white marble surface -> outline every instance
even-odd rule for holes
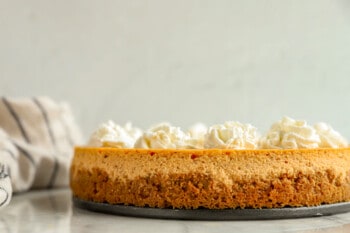
[[[91,232],[123,232],[127,233],[136,232],[150,233],[159,232],[177,233],[236,232],[304,232],[330,232],[334,233],[341,232],[350,232],[350,213],[323,217],[298,219],[280,220],[244,221],[198,221],[166,220],[126,217],[96,213],[72,207],[71,194],[69,190],[54,190],[52,191],[36,191],[15,196],[9,206],[0,212],[0,233],[15,233],[38,232],[42,233],[49,232],[69,233],[82,232],[86,233]]]

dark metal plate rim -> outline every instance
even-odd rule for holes
[[[73,197],[73,203],[76,207],[92,211],[125,216],[152,218],[165,219],[203,220],[251,220],[274,219],[303,218],[308,217],[316,217],[344,213],[350,211],[350,202],[344,202],[332,204],[328,204],[312,207],[290,207],[266,209],[225,209],[221,210],[205,209],[166,209],[158,208],[140,207],[121,205],[113,205],[106,203],[100,203],[88,201]]]

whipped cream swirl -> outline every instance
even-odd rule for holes
[[[289,117],[285,117],[279,121],[272,125],[268,133],[261,139],[260,144],[261,149],[262,148],[289,149],[306,148],[325,148],[330,147],[332,148],[347,147],[348,143],[345,138],[344,138],[330,126],[325,123],[318,123],[313,126],[307,124],[307,122],[302,120],[295,120]]]
[[[178,127],[171,126],[169,123],[161,123],[157,125],[144,132],[142,136],[137,140],[135,144],[135,148],[165,148],[163,149],[170,148],[168,149],[175,148],[187,148],[186,140],[190,137],[186,134]]]
[[[319,148],[328,148],[326,147],[334,148],[348,147],[348,142],[340,133],[336,131],[329,125],[325,123],[322,122],[315,124],[314,127],[316,131],[320,138]]]
[[[139,128],[133,127],[131,123],[128,123],[123,127],[114,123],[113,121],[109,121],[103,124],[92,134],[88,143],[89,146],[98,147],[104,147],[127,148],[133,148],[136,140],[142,135],[142,131]]]
[[[283,117],[283,119],[273,124],[270,129],[266,136],[262,137],[260,143],[262,148],[286,149],[307,148],[317,148],[320,142],[320,138],[315,129],[307,124],[306,121],[299,120],[295,120],[291,118],[287,117]]]
[[[204,147],[204,140],[208,129],[207,126],[202,123],[196,123],[189,128],[187,133],[188,135],[185,140],[186,148],[191,149],[203,149]]]
[[[212,126],[208,129],[208,133],[205,136],[204,147],[207,148],[233,149],[253,149],[257,148],[259,137],[258,133],[256,128],[249,124],[243,124],[239,122],[229,121],[220,125],[220,124]]]

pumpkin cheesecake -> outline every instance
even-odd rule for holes
[[[261,137],[254,126],[237,122],[229,122],[204,129],[203,125],[187,133],[166,123],[157,125],[144,132],[136,128],[118,126],[112,122],[103,125],[94,132],[88,145],[76,148],[71,167],[70,184],[74,197],[93,202],[144,207],[190,209],[206,208],[211,209],[261,208],[306,207],[350,201],[350,149],[345,139],[327,124],[321,123],[310,126],[304,121],[297,121],[286,117],[273,124],[269,132]]]

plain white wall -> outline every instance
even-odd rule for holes
[[[311,122],[326,121],[350,140],[350,1],[323,0],[297,1],[226,0],[218,1],[192,0],[167,1],[161,0],[148,1],[144,0],[135,1],[52,0],[0,0],[0,91],[2,95],[19,96],[48,95],[57,100],[66,100],[71,104],[79,123],[87,135],[102,122],[112,119],[121,124],[129,120],[143,128],[160,121],[167,121],[184,128],[199,120],[209,125],[227,120],[236,120],[253,124],[264,132],[275,121],[286,115]]]

